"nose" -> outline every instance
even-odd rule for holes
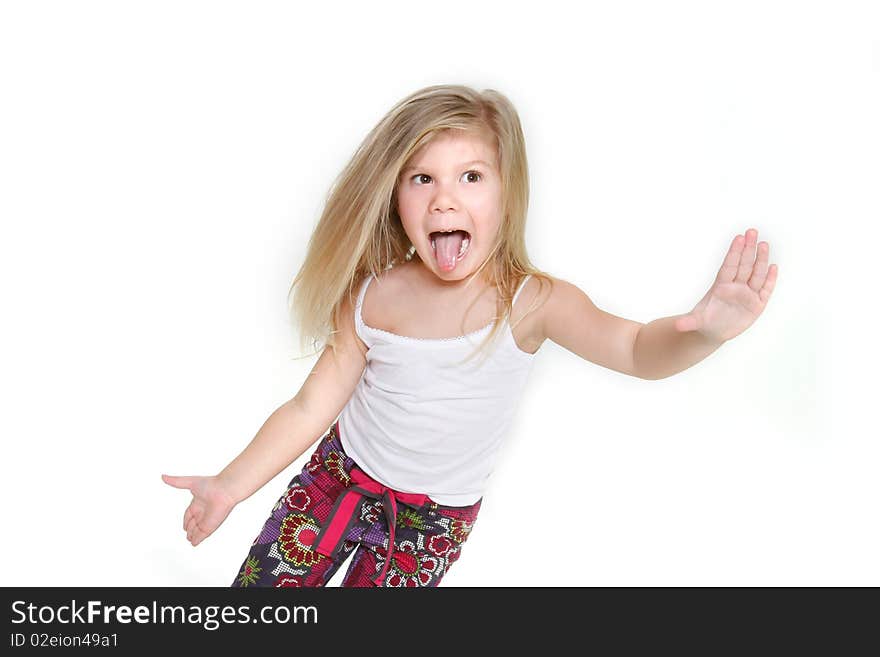
[[[448,211],[452,211],[456,210],[458,206],[458,202],[451,190],[449,185],[438,183],[436,187],[436,193],[432,202],[432,211],[442,213]]]

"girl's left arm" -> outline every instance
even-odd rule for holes
[[[768,265],[769,244],[765,242],[756,245],[758,230],[750,229],[735,237],[711,288],[690,313],[658,319],[646,324],[615,316],[598,309],[584,292],[568,282],[557,279],[540,315],[540,342],[547,338],[587,360],[634,377],[652,380],[665,378],[682,371],[701,361],[725,342],[745,331],[764,310],[776,282],[778,265]]]

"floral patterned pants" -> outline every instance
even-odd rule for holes
[[[476,520],[482,499],[468,507],[441,506],[428,497],[392,491],[366,475],[342,449],[337,421],[320,441],[310,460],[291,481],[253,543],[232,586],[316,587],[325,585],[353,551],[354,556],[341,585],[347,587],[391,586],[396,587],[436,586],[455,561]]]

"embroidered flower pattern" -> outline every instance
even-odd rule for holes
[[[317,472],[321,466],[321,458],[320,451],[316,450],[312,455],[310,460],[306,467],[307,467],[308,472],[313,473]]]
[[[387,572],[385,583],[390,586],[397,587],[421,587],[429,586],[437,573],[442,574],[442,560],[432,555],[416,551],[414,545],[409,541],[404,541],[399,547],[395,549],[391,560],[391,564]],[[376,551],[378,556],[378,569],[383,567],[387,552],[384,548],[378,547]]]
[[[254,556],[249,556],[242,570],[239,574],[238,580],[241,586],[245,587],[256,582],[262,569],[263,568],[258,567],[258,561]]]
[[[312,505],[312,500],[306,489],[297,485],[293,485],[288,491],[284,499],[288,508],[295,511],[306,512]]]
[[[466,540],[472,529],[473,523],[462,520],[454,519],[450,522],[449,536],[458,543],[462,543]]]
[[[287,574],[283,574],[274,582],[274,587],[303,587],[303,579],[299,576],[294,576]]]
[[[379,518],[383,516],[383,505],[381,501],[377,501],[363,505],[360,518],[364,521],[372,524],[378,521]]]
[[[453,542],[449,537],[440,535],[433,535],[429,537],[428,536],[427,545],[428,550],[433,554],[441,557],[447,554],[453,547]]]
[[[313,544],[320,529],[314,520],[303,514],[290,514],[284,518],[281,524],[278,542],[279,550],[285,559],[299,566],[312,566],[324,557],[313,550]]]
[[[426,527],[426,523],[424,517],[418,512],[412,508],[407,506],[398,509],[398,514],[396,519],[397,527],[409,527],[421,531],[425,531]]]
[[[351,482],[350,474],[344,470],[344,459],[336,450],[331,450],[324,460],[324,463],[328,471],[335,475],[345,486],[349,486]]]

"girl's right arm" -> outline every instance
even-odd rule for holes
[[[342,307],[343,321],[339,331],[337,351],[326,347],[297,395],[274,411],[264,423],[248,446],[215,477],[171,477],[163,474],[163,480],[171,486],[190,489],[193,499],[184,516],[184,528],[191,543],[197,545],[217,528],[236,504],[246,499],[300,456],[325,433],[338,416],[353,393],[366,365],[366,349],[355,333],[352,307],[347,298]]]

